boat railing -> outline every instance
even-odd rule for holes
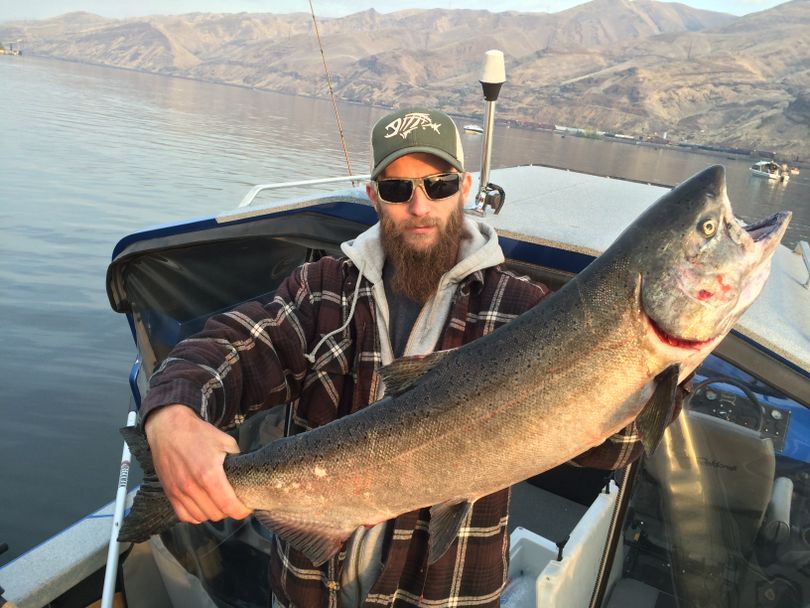
[[[801,254],[805,265],[808,271],[808,277],[807,281],[803,285],[805,289],[810,289],[810,246],[807,241],[799,241],[795,248],[795,252]]]
[[[317,185],[342,182],[346,181],[357,182],[364,182],[370,180],[370,175],[351,175],[336,177],[294,181],[271,184],[262,184],[254,186],[243,198],[237,208],[243,208],[251,205],[258,194],[264,191],[296,187]]]

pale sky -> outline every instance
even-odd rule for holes
[[[241,12],[265,12],[276,13],[309,12],[309,0],[142,0],[137,2],[123,0],[0,0],[0,22],[24,19],[43,19],[77,11],[88,11],[105,17],[118,18],[149,15],[180,14],[194,12],[236,13]],[[337,17],[372,8],[384,13],[410,8],[454,8],[485,9],[496,12],[509,10],[555,12],[584,3],[585,0],[379,0],[372,1],[325,0],[312,0],[316,15],[320,17]],[[696,8],[741,15],[766,9],[780,4],[785,0],[682,0],[683,4]]]

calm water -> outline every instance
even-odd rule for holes
[[[0,539],[11,547],[0,559],[0,565],[113,498],[122,443],[116,431],[125,420],[129,397],[127,377],[135,352],[124,317],[111,311],[105,293],[105,272],[114,244],[126,234],[149,225],[215,213],[235,206],[252,184],[346,174],[346,169],[331,106],[328,102],[26,57],[0,57],[0,354]],[[748,177],[748,162],[674,151],[500,128],[495,135],[494,165],[542,164],[672,185],[715,161],[728,167],[730,195],[738,215],[750,220],[784,208],[796,213],[786,243],[810,238],[810,168],[783,186]],[[354,172],[367,172],[367,130],[382,110],[343,104],[341,112]],[[479,168],[481,137],[463,136],[471,170]]]

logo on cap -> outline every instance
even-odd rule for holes
[[[399,135],[404,139],[413,131],[420,128],[422,129],[431,128],[438,134],[440,134],[439,127],[442,125],[433,121],[428,113],[421,113],[413,112],[397,118],[384,127],[386,130],[385,139]]]

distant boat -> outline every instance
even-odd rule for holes
[[[756,163],[750,167],[750,172],[755,176],[775,180],[786,181],[790,178],[790,173],[775,162],[762,160]]]
[[[464,131],[468,133],[475,134],[483,134],[484,128],[476,124],[468,124],[463,126]]]

